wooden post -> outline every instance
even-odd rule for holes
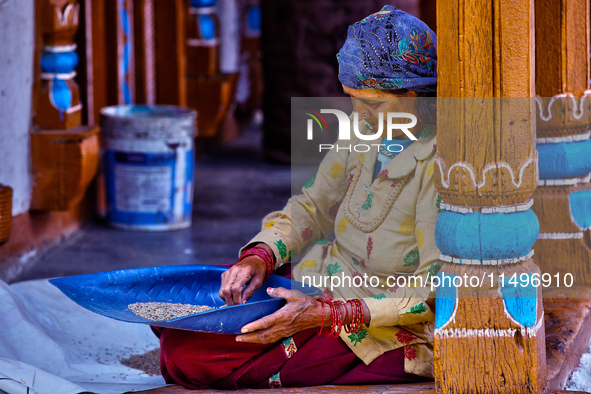
[[[37,75],[34,91],[34,124],[43,129],[65,129],[79,125],[81,121],[81,106],[78,86],[74,79],[76,75],[76,70],[79,60],[74,39],[79,23],[79,3],[74,0],[37,0],[36,5],[37,46],[36,55],[37,63],[36,67]]]
[[[263,76],[261,60],[260,40],[261,34],[261,11],[260,0],[246,0],[242,2],[242,16],[241,29],[242,33],[241,58],[242,66],[240,78],[248,79],[248,95],[241,94],[241,97],[237,97],[239,111],[245,114],[252,114],[262,107],[262,83]]]
[[[117,100],[119,105],[129,105],[135,102],[135,68],[134,45],[134,35],[133,0],[119,0],[116,2],[117,40]]]
[[[538,180],[532,98],[534,93],[534,6],[532,0],[437,0],[438,38],[438,152],[435,185],[443,201],[440,205],[443,210],[437,223],[436,240],[445,262],[438,275],[441,281],[437,294],[434,352],[436,388],[437,393],[541,393],[546,384],[545,344],[541,287],[532,286],[530,281],[541,273],[533,261],[531,248],[539,231],[537,219],[531,209],[531,197]],[[511,278],[516,278],[518,286],[511,284]],[[521,287],[526,278],[531,284]]]
[[[156,65],[155,52],[155,33],[154,0],[134,0],[134,24],[135,70],[135,83],[136,103],[156,104],[156,80],[155,69]]]
[[[78,27],[80,6],[76,0],[36,0],[37,45],[36,52],[36,78],[33,91],[35,107],[34,130],[31,134],[31,159],[32,185],[31,210],[68,210],[81,201],[97,170],[99,149],[98,140],[98,128],[92,126],[81,126],[81,116],[82,108],[78,86],[74,79],[79,59],[74,42],[74,37]]]
[[[219,73],[220,33],[220,25],[216,10],[217,0],[192,0],[187,13],[186,25],[187,31],[186,35],[187,55],[187,74],[211,77]]]
[[[190,0],[186,15],[186,52],[187,56],[186,77],[186,101],[188,106],[197,110],[198,114],[197,123],[197,137],[213,137],[218,133],[234,102],[237,74],[224,74],[220,72],[220,25],[217,13],[217,6],[218,0]]]
[[[538,0],[536,4],[536,62],[537,140],[540,162],[540,182],[534,194],[535,204],[533,208],[540,221],[540,235],[534,247],[536,251],[535,259],[543,272],[562,277],[569,273],[573,275],[575,286],[591,286],[591,238],[588,230],[591,223],[585,208],[591,205],[591,159],[590,127],[591,123],[591,101],[589,87],[590,68],[589,55],[589,15],[590,9],[589,0],[572,1],[568,0]]]

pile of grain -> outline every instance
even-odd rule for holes
[[[151,376],[155,376],[160,375],[160,347],[144,354],[138,355],[133,355],[126,359],[121,360],[120,363],[131,368],[141,370],[145,372]]]
[[[159,321],[168,320],[214,309],[216,309],[205,305],[196,305],[176,303],[154,302],[141,302],[139,303],[129,304],[128,307],[133,313],[148,320],[155,321]]]

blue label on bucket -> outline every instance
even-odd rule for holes
[[[144,226],[170,223],[174,221],[173,206],[175,198],[174,193],[176,152],[156,153],[141,153],[106,150],[105,155],[105,170],[108,211],[107,218],[112,223],[119,224]]]

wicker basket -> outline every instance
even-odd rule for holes
[[[220,74],[213,77],[192,77],[187,79],[187,106],[197,110],[197,137],[214,137],[220,129],[234,101],[237,78],[238,74]]]
[[[99,156],[99,128],[94,126],[80,126],[65,130],[42,130],[31,133],[31,171],[33,179],[30,210],[38,211],[64,211],[75,207],[84,197],[88,187],[97,172]]]
[[[12,188],[0,184],[0,244],[1,244],[7,241],[10,233],[12,217]]]

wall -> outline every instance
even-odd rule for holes
[[[28,211],[31,191],[29,135],[31,123],[34,42],[34,0],[0,0],[0,183],[13,187],[13,216]]]
[[[381,9],[384,4],[390,4],[419,17],[419,0],[316,0],[312,8],[309,2],[298,0],[261,0],[263,25],[261,46],[263,53],[264,85],[263,111],[265,116],[263,144],[266,156],[273,160],[286,163],[290,163],[290,119],[291,97],[344,97],[342,86],[338,79],[338,64],[336,55],[346,40],[348,26]]]
[[[220,68],[222,73],[235,73],[239,71],[240,43],[240,12],[237,0],[220,0],[218,8],[218,13],[220,20],[221,45],[220,46]]]

